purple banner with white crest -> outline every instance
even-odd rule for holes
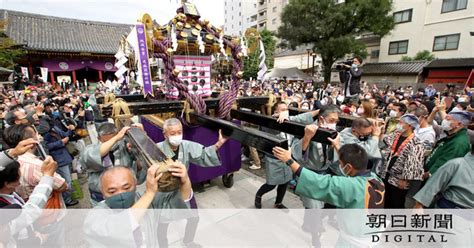
[[[136,28],[139,48],[139,55],[140,63],[141,75],[143,83],[144,89],[144,94],[151,94],[153,95],[152,83],[150,74],[150,70],[148,56],[148,51],[147,46],[145,29],[143,24],[136,24]]]

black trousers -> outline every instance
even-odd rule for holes
[[[405,207],[405,199],[408,192],[408,190],[400,189],[392,185],[385,180],[384,179],[385,189],[385,201],[384,208],[387,209],[404,209]]]
[[[275,204],[281,204],[285,195],[288,183],[287,181],[287,183],[278,185],[277,190],[277,195],[276,199]],[[265,184],[261,186],[259,190],[257,192],[257,196],[261,197],[272,190],[277,186],[275,185],[270,185],[265,183]]]

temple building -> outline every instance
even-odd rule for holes
[[[115,59],[114,55],[118,50],[121,37],[128,34],[132,25],[91,21],[57,17],[34,14],[0,9],[0,20],[6,23],[4,33],[18,45],[22,46],[26,51],[26,55],[17,61],[20,66],[28,68],[29,75],[41,75],[41,67],[48,68],[48,81],[54,83],[66,78],[73,82],[77,80],[82,81],[86,78],[88,82],[96,82],[100,80],[113,79],[116,68],[114,67]]]

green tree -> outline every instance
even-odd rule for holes
[[[254,52],[249,54],[249,56],[244,59],[244,77],[247,81],[251,78],[256,78],[259,70],[258,67],[260,62],[259,58],[260,50],[259,44],[259,40],[257,38],[248,40],[248,47],[252,47],[252,46],[256,45],[256,48]],[[260,32],[260,37],[264,45],[266,58],[266,65],[269,69],[273,68],[274,62],[273,58],[275,50],[276,44],[275,33],[265,29]]]
[[[6,25],[5,21],[1,21],[0,24],[0,67],[4,67],[6,68],[13,69],[16,59],[17,59],[22,56],[26,53],[24,49],[21,49],[18,45],[17,46],[13,40],[6,36],[5,31],[4,29]]]
[[[326,84],[330,82],[331,68],[335,61],[349,54],[359,55],[363,57],[367,55],[365,44],[356,38],[358,36],[362,34],[371,33],[382,37],[392,29],[394,25],[393,17],[389,14],[392,8],[391,0],[346,0],[345,3],[338,3],[334,0],[290,0],[289,4],[284,9],[282,15],[282,24],[278,30],[278,37],[284,39],[289,46],[293,48],[299,45],[312,43],[314,52],[321,54],[322,59],[324,80]]]
[[[417,54],[413,57],[406,56],[402,56],[401,61],[415,61],[424,60],[431,61],[435,59],[436,59],[435,55],[430,52],[431,51],[425,50],[424,50],[417,52]]]

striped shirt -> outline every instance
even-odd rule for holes
[[[23,210],[20,215],[9,223],[10,229],[10,239],[9,239],[6,247],[16,247],[16,240],[12,237],[15,235],[25,231],[27,227],[29,227],[42,215],[42,210],[45,206],[46,202],[52,191],[52,186],[54,181],[54,177],[43,176],[31,194],[30,199],[26,202],[23,201],[23,199],[17,199],[18,197],[15,192],[11,195],[11,199],[15,204],[21,203]]]
[[[26,202],[30,197],[33,191],[40,181],[43,176],[41,169],[43,162],[38,157],[31,153],[28,152],[18,157],[18,161],[20,164],[20,186],[16,187],[16,191]],[[65,179],[61,177],[58,173],[55,173],[54,176],[53,190],[58,190],[65,183]]]

